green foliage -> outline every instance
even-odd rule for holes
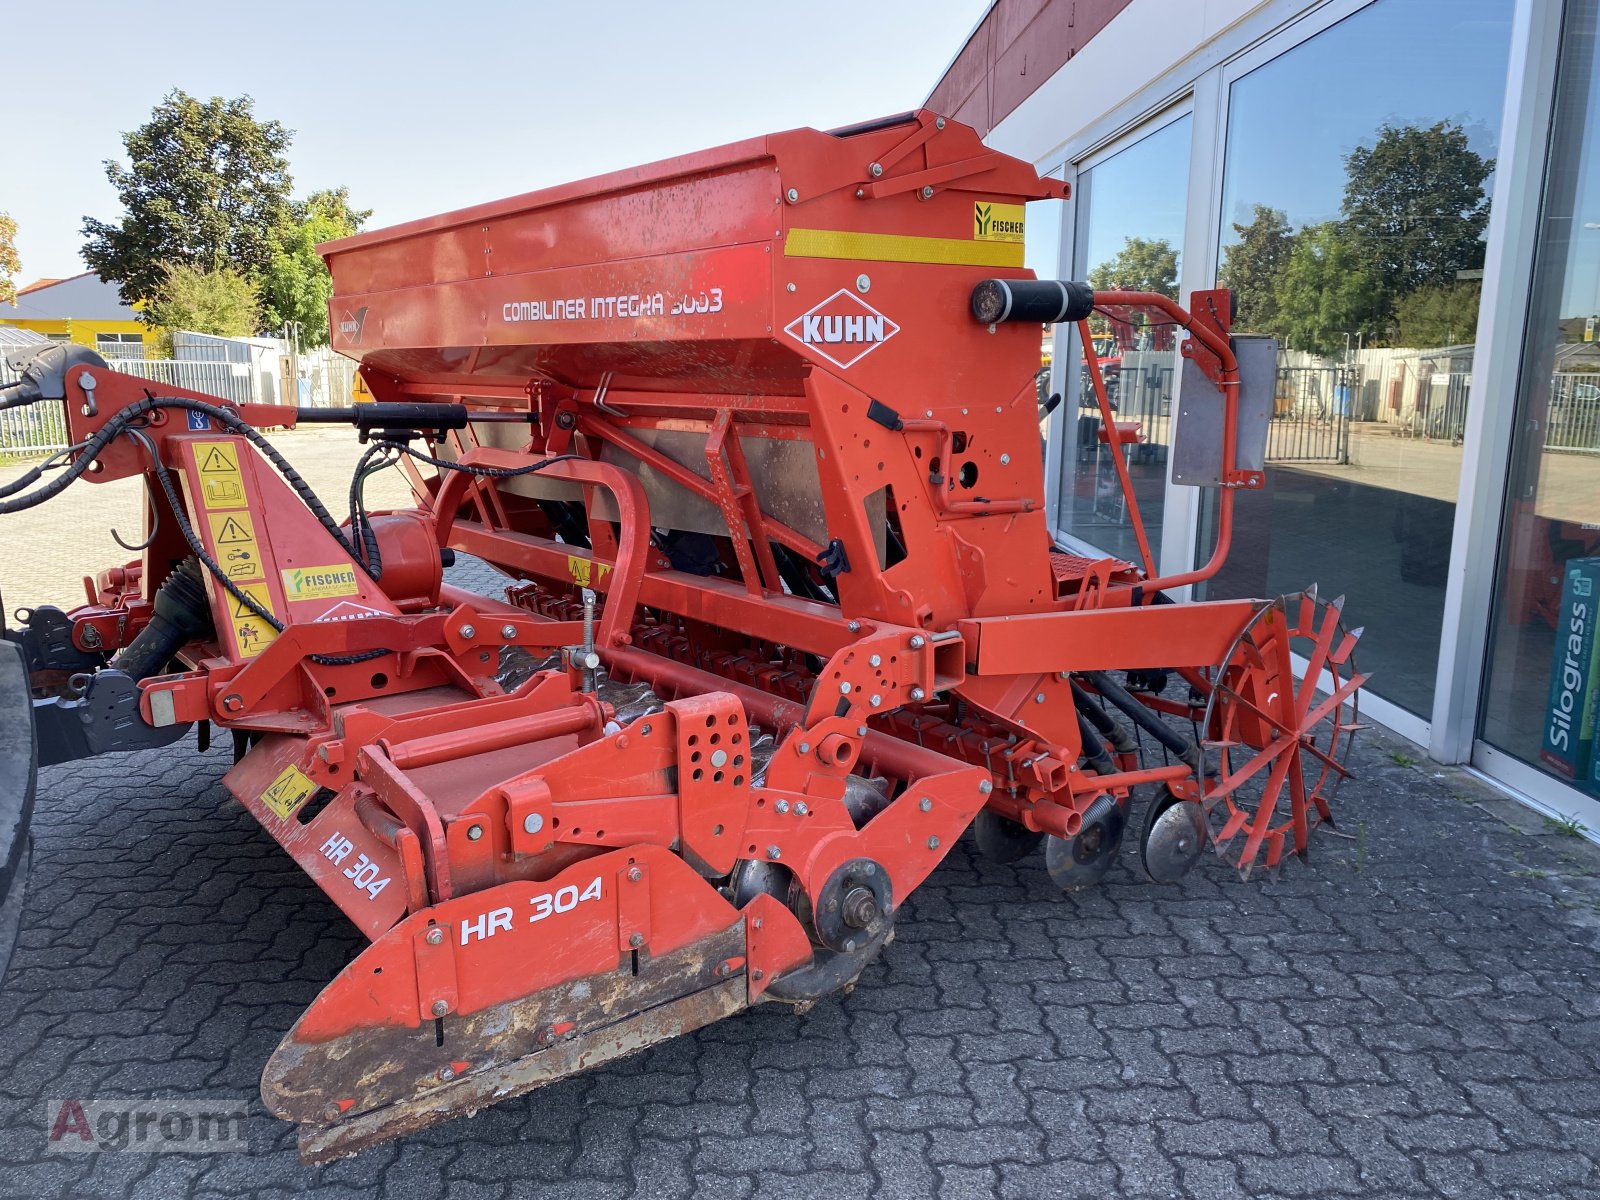
[[[1288,263],[1294,237],[1285,212],[1256,204],[1249,224],[1231,226],[1239,239],[1225,250],[1219,276],[1222,286],[1232,289],[1237,301],[1236,328],[1242,331],[1277,332],[1280,320],[1277,290]]]
[[[1345,332],[1362,328],[1362,319],[1370,309],[1370,284],[1356,251],[1335,221],[1303,228],[1293,239],[1293,245],[1275,294],[1280,314],[1278,332],[1290,347],[1324,356],[1345,349]]]
[[[20,270],[21,263],[15,244],[17,229],[16,221],[4,212],[0,212],[0,303],[13,303],[16,296],[16,286],[15,277]]]
[[[130,163],[107,162],[107,175],[125,210],[118,224],[85,217],[85,260],[102,278],[120,283],[125,301],[153,300],[167,285],[167,265],[191,266],[203,273],[229,272],[253,278],[268,267],[281,230],[292,220],[287,151],[292,133],[275,120],[257,121],[250,96],[203,101],[175,89],[156,106],[147,122],[122,137]]]
[[[1339,219],[1291,231],[1285,213],[1257,204],[1249,224],[1232,226],[1238,240],[1225,251],[1218,279],[1236,292],[1241,329],[1278,335],[1294,348],[1327,355],[1345,349],[1345,333],[1371,344],[1391,341],[1410,346],[1437,346],[1470,340],[1475,330],[1479,285],[1458,279],[1461,271],[1482,268],[1489,207],[1485,184],[1495,165],[1472,150],[1461,126],[1443,121],[1428,127],[1382,125],[1370,146],[1359,146],[1345,157],[1346,182]]]
[[[1165,239],[1146,239],[1129,237],[1114,259],[1096,266],[1089,274],[1089,282],[1095,290],[1121,289],[1158,292],[1176,300],[1178,279],[1178,251]]]
[[[1465,344],[1474,340],[1482,285],[1477,281],[1460,281],[1446,284],[1426,285],[1397,299],[1395,303],[1396,340],[1400,345],[1414,347],[1436,347]]]
[[[256,284],[242,272],[227,266],[208,271],[190,264],[169,264],[164,268],[162,282],[150,301],[145,313],[146,322],[163,330],[164,354],[170,355],[170,331],[185,330],[227,337],[251,336],[260,325],[260,304]]]
[[[1495,165],[1472,150],[1462,127],[1443,120],[1429,127],[1382,125],[1372,147],[1359,146],[1345,158],[1347,182],[1343,203],[1344,233],[1353,242],[1370,278],[1382,287],[1383,301],[1374,306],[1384,316],[1394,312],[1394,300],[1426,286],[1454,283],[1460,270],[1482,268],[1484,260],[1483,236],[1489,219],[1489,201],[1483,186]]]
[[[329,339],[328,302],[333,286],[325,264],[316,251],[316,245],[358,232],[372,211],[351,209],[347,189],[342,188],[314,192],[304,204],[296,206],[295,220],[281,231],[261,281],[265,326],[274,331],[290,320],[301,324],[301,343],[308,346],[326,345]]]
[[[1544,817],[1544,826],[1557,836],[1573,838],[1581,838],[1585,836],[1586,828],[1583,824],[1574,818]]]

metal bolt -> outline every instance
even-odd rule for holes
[[[767,852],[769,859],[776,861],[781,858],[781,848],[774,844],[767,847]]]
[[[1009,465],[1010,461],[1011,461],[1009,453],[1002,453],[999,460],[1002,465]]]
[[[865,192],[863,188],[858,188],[855,192],[855,198],[864,198]]]
[[[536,834],[541,831],[544,823],[542,815],[538,813],[530,813],[525,818],[523,824],[525,832],[532,834]]]
[[[860,632],[862,626],[860,620],[852,620],[847,623],[847,628],[850,633],[855,634]]]
[[[877,865],[869,861],[865,866],[864,873],[870,876],[876,874],[877,870]]]
[[[930,850],[938,849],[941,840],[936,836],[930,836],[927,841],[927,845]]]
[[[880,163],[874,162],[869,166],[869,172],[873,178],[878,178],[883,175],[884,169]]]
[[[642,724],[639,731],[641,736],[649,736],[652,730],[652,726],[648,723]]]
[[[641,933],[635,932],[629,936],[629,946],[636,949],[643,945],[645,939]]]
[[[468,839],[472,841],[476,841],[481,839],[483,835],[483,827],[478,824],[474,824],[468,827],[467,834]]]
[[[98,649],[102,644],[102,639],[98,630],[92,626],[86,624],[82,630],[80,639],[85,649]]]
[[[919,811],[926,813],[930,811],[932,806],[931,799],[927,797],[924,797],[919,800]]]
[[[851,693],[852,687],[848,680],[840,683],[840,692],[844,695],[848,695]]]
[[[809,753],[811,748],[808,742],[802,741],[797,745],[797,752],[803,755]]]
[[[1066,671],[1059,671],[1057,675],[1058,680],[1065,682],[1070,680],[1070,674]]]
[[[719,749],[711,754],[710,761],[712,768],[720,768],[726,764],[728,757],[726,751]]]
[[[871,284],[870,276],[863,274],[857,276],[856,285],[859,292],[866,293],[870,290]]]
[[[436,1077],[443,1082],[447,1082],[451,1080],[455,1077],[456,1073],[453,1068],[447,1065],[439,1070]]]
[[[910,699],[914,702],[919,702],[925,699],[926,693],[921,687],[913,686],[909,692]]]
[[[636,866],[630,868],[627,874],[628,882],[637,883],[642,880],[642,871]]]
[[[432,1003],[431,1008],[432,1015],[436,1017],[441,1017],[447,1014],[449,1010],[448,1002],[443,999],[437,999]]]
[[[882,914],[875,895],[866,887],[858,887],[851,890],[844,900],[840,917],[847,926],[857,929],[866,929]]]
[[[224,697],[222,701],[222,706],[224,710],[230,713],[237,713],[243,710],[244,704],[242,697],[235,693]]]
[[[810,811],[808,806],[805,802],[801,801],[794,805],[795,814],[801,817],[808,816]]]
[[[858,737],[865,737],[868,731],[867,727],[864,725],[858,725],[856,732]]]
[[[465,639],[471,639],[475,637],[476,632],[474,627],[470,624],[463,624],[460,628],[460,635]]]
[[[1043,704],[1046,700],[1046,696],[1044,692],[1040,692],[1035,694],[1034,701],[1037,704]]]
[[[502,638],[509,641],[515,638],[516,634],[516,627],[511,624],[507,624],[501,627],[501,634]]]
[[[758,982],[764,979],[764,971],[758,968],[751,972],[752,978]]]
[[[909,641],[910,648],[915,650],[923,648],[926,643],[922,635],[914,634]]]
[[[946,126],[946,120],[942,116],[936,118],[935,125],[937,130],[943,130]]]
[[[793,282],[786,284],[786,291],[791,294],[797,291],[797,287]]]
[[[979,782],[979,790],[981,794],[987,795],[992,793],[993,785],[991,780],[986,779]]]
[[[785,194],[787,201],[792,204],[797,202],[799,198],[798,190],[794,188],[788,188]]]
[[[429,930],[425,936],[426,942],[430,945],[441,945],[444,939],[443,930],[436,927]]]
[[[876,708],[881,706],[882,702],[881,696],[877,694],[873,694],[870,698],[870,702],[872,707]]]
[[[875,668],[881,666],[881,655],[874,654],[869,657],[869,665]]]
[[[930,185],[925,185],[921,190],[921,197],[924,201],[932,198],[934,194],[934,188]]]
[[[781,814],[787,813],[790,807],[788,801],[783,799],[778,799],[774,806],[776,811]]]
[[[857,947],[857,943],[853,938],[845,943],[845,948],[846,952],[853,952]]]

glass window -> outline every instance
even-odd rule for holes
[[[1139,553],[1128,507],[1120,489],[1111,454],[1121,454],[1128,466],[1134,495],[1150,541],[1152,555],[1159,559],[1176,347],[1170,329],[1110,322],[1097,315],[1090,323],[1116,424],[1136,441],[1114,444],[1105,431],[1075,331],[1066,360],[1076,368],[1064,382],[1075,405],[1065,426],[1061,524],[1069,533],[1106,553],[1138,563]],[[1177,298],[1184,229],[1192,120],[1185,114],[1077,175],[1077,220],[1072,278],[1088,280],[1094,287],[1156,291]]]
[[[1347,594],[1346,622],[1366,629],[1359,656],[1377,694],[1421,715],[1431,712],[1473,354],[1492,181],[1506,73],[1512,0],[1379,0],[1234,82],[1230,88],[1218,280],[1236,291],[1239,331],[1274,335],[1281,343],[1276,398],[1267,447],[1267,487],[1238,497],[1234,551],[1224,571],[1205,591],[1209,596],[1274,596],[1313,584]],[[1210,519],[1202,523],[1200,555],[1210,554]]]
[[[1600,348],[1595,330],[1600,306],[1600,76],[1595,71],[1597,0],[1572,0],[1566,14],[1521,376],[1519,384],[1480,736],[1512,755],[1597,791],[1596,763],[1591,752],[1597,703],[1596,622],[1600,577]]]

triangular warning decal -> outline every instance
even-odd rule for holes
[[[237,465],[229,455],[225,446],[217,445],[211,447],[200,464],[200,471],[205,472],[231,472],[237,470]]]
[[[253,541],[252,531],[230,516],[217,532],[216,541],[220,543],[228,543],[249,542]]]

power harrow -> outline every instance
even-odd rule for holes
[[[304,1012],[265,1066],[261,1094],[272,1113],[299,1125],[302,1157],[327,1160],[482,1107],[769,1001],[803,1005],[851,986],[891,937],[897,911],[970,826],[984,853],[1012,862],[1040,847],[1050,877],[1069,892],[1098,880],[1136,819],[1143,865],[1155,881],[1176,881],[1212,846],[1244,873],[1304,853],[1339,781],[1356,714],[1355,638],[1314,590],[1270,601],[1187,599],[1227,556],[1236,489],[1262,487],[1276,348],[1232,333],[1229,293],[1197,291],[1186,310],[1167,297],[1035,278],[1021,266],[1025,203],[1068,191],[930,111],[827,132],[796,130],[329,243],[333,345],[357,360],[373,402],[333,410],[232,403],[112,371],[87,349],[59,345],[20,359],[0,405],[63,404],[74,444],[0,493],[0,515],[47,500],[75,481],[144,480],[148,517],[138,559],[90,578],[83,607],[24,609],[0,646],[0,773],[21,842],[37,764],[232,734],[231,793],[371,941]],[[1182,383],[1171,455],[1175,480],[1215,489],[1215,545],[1201,568],[1163,576],[1150,552],[1123,454],[1142,432],[1115,412],[1092,348],[1097,320],[1165,323],[1180,330]],[[1063,553],[1048,533],[1036,382],[1041,324],[1078,322],[1099,417],[1089,423],[1121,480],[1142,562]],[[341,523],[259,430],[348,421],[365,444]],[[443,570],[461,552],[511,576],[504,601],[453,587]],[[408,474],[414,508],[370,512],[362,484],[390,465]]]

